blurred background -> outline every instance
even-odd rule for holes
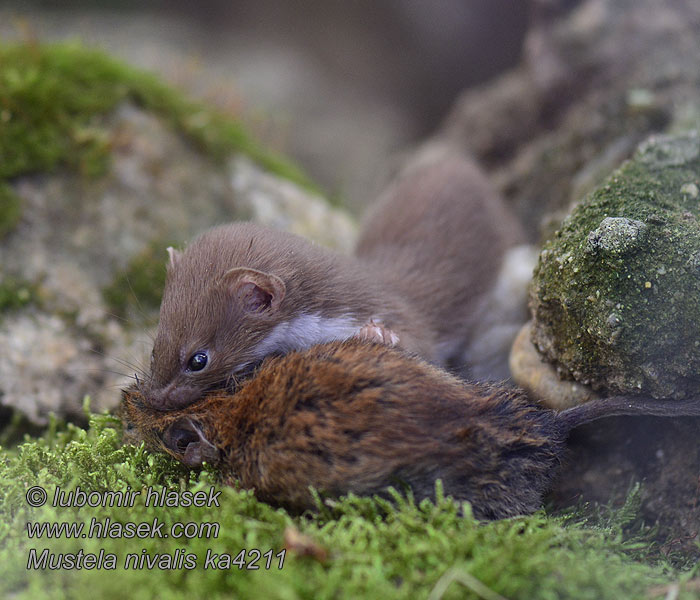
[[[33,38],[43,41],[73,39],[102,48],[132,64],[152,70],[194,96],[215,105],[243,120],[249,130],[267,146],[296,160],[331,196],[342,200],[355,212],[376,194],[389,177],[398,155],[434,130],[462,90],[488,80],[519,62],[533,3],[529,0],[400,0],[333,2],[318,0],[249,0],[188,2],[184,0],[0,2],[0,38],[4,41]],[[561,7],[576,2],[556,2]]]

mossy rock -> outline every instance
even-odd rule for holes
[[[556,364],[561,375],[609,392],[649,394],[657,398],[682,397],[695,393],[700,375],[700,181],[700,135],[695,131],[676,136],[655,136],[640,145],[635,155],[574,209],[541,253],[531,290],[531,308],[534,318],[533,341],[541,353]]]
[[[7,276],[0,270],[0,314],[6,311],[19,309],[29,304],[36,299],[37,294],[37,290],[35,285],[22,280],[15,277]]]
[[[86,48],[77,43],[39,44],[30,42],[20,44],[0,45],[0,181],[28,173],[49,171],[59,165],[75,168],[86,175],[103,174],[111,150],[109,140],[95,120],[128,100],[159,116],[208,155],[224,161],[236,152],[245,154],[269,171],[314,191],[318,188],[295,166],[282,157],[269,153],[250,137],[236,120],[186,98],[163,83],[155,76],[124,64],[97,50]]]
[[[119,317],[136,319],[139,314],[142,318],[147,315],[149,311],[155,311],[159,307],[165,282],[166,272],[165,249],[172,244],[162,240],[156,240],[143,251],[132,258],[125,269],[117,273],[113,282],[102,290],[103,296],[111,312]]]
[[[17,225],[21,215],[21,199],[13,192],[11,187],[4,183],[0,182],[0,240]]]

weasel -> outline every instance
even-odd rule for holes
[[[165,451],[191,467],[206,462],[217,465],[225,482],[253,489],[260,500],[300,511],[315,507],[309,485],[328,496],[383,494],[388,486],[411,488],[416,501],[434,496],[435,479],[442,479],[445,494],[470,503],[477,518],[497,519],[536,511],[561,462],[570,430],[584,423],[612,415],[700,416],[700,400],[662,401],[640,397],[610,397],[558,412],[534,405],[523,391],[496,384],[468,383],[400,349],[356,339],[319,345],[279,357],[270,357],[235,391],[212,391],[189,406],[176,410],[158,410],[149,403],[137,385],[124,391],[121,412],[129,441],[145,440],[150,448]]]
[[[535,264],[536,254],[525,242],[525,235],[520,224],[477,165],[446,145],[427,145],[409,164],[368,213],[355,250],[356,256],[369,265],[423,316],[436,337],[437,363],[464,371],[472,378],[498,380],[509,377],[507,359],[510,347],[523,323],[527,320],[526,291]]]
[[[487,321],[479,305],[489,308],[501,328],[502,315],[484,295],[493,285],[507,249],[523,238],[516,222],[473,163],[455,153],[440,151],[409,166],[397,184],[386,193],[368,219],[359,241],[356,258],[342,256],[293,235],[247,223],[226,224],[203,233],[182,252],[170,248],[167,276],[149,374],[145,378],[144,395],[155,408],[184,407],[210,389],[226,386],[229,379],[240,377],[267,356],[307,348],[315,344],[358,336],[397,345],[441,366],[472,359],[463,354],[474,330]],[[505,366],[508,349],[498,347]],[[482,347],[471,356],[490,354]],[[492,328],[485,337],[497,339]]]
[[[170,408],[185,406],[213,387],[223,387],[233,378],[241,377],[267,356],[305,348],[317,343],[361,335],[396,343],[429,359],[434,359],[434,336],[417,311],[353,258],[342,256],[295,235],[247,223],[234,223],[211,229],[199,236],[182,252],[171,249],[158,327],[153,348],[150,375],[144,378],[146,399],[155,407]]]

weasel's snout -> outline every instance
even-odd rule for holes
[[[201,398],[203,394],[202,388],[173,382],[161,389],[150,389],[144,394],[146,403],[158,410],[177,410],[188,406]]]

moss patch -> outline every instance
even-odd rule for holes
[[[577,206],[553,238],[545,245],[535,272],[531,300],[535,322],[534,339],[540,350],[568,376],[595,387],[626,393],[648,393],[658,397],[681,396],[695,392],[700,370],[700,199],[700,139],[695,132],[673,138],[658,137],[642,145],[634,158],[619,169],[598,189]]]
[[[36,286],[30,283],[17,278],[3,275],[0,272],[0,313],[6,311],[19,309],[37,300],[37,295]]]
[[[480,586],[509,598],[643,598],[649,588],[680,576],[658,555],[650,561],[648,543],[630,528],[634,507],[617,512],[614,517],[587,524],[577,517],[537,515],[483,524],[458,513],[459,506],[439,493],[437,503],[423,502],[418,506],[398,495],[392,504],[384,500],[347,497],[315,514],[295,517],[255,500],[249,492],[219,487],[212,472],[192,473],[165,456],[148,454],[142,447],[121,446],[120,427],[113,417],[92,415],[88,431],[72,425],[59,429],[55,422],[43,439],[29,440],[4,456],[0,469],[0,592],[15,598],[99,597],[122,598],[124,589],[138,590],[137,598],[250,597],[287,598],[424,598],[429,596],[445,598],[482,597]],[[26,523],[62,522],[90,524],[92,517],[101,522],[110,517],[113,523],[163,521],[167,527],[174,523],[219,523],[219,533],[206,538],[110,539],[87,538],[29,539]],[[324,562],[289,548],[281,570],[275,557],[269,569],[204,569],[207,552],[236,555],[242,548],[279,551],[284,547],[284,532],[289,526],[308,536],[329,556]],[[117,570],[26,570],[30,549],[60,553],[113,553],[117,558]],[[132,507],[51,507],[57,485],[67,492],[78,487],[86,491],[141,491]],[[146,507],[143,498],[151,485],[156,490],[221,490],[218,507]],[[176,552],[197,556],[194,569],[123,569],[125,555],[175,556]],[[42,508],[30,508],[24,498],[29,487],[39,485],[46,489],[49,501]]]
[[[89,177],[104,173],[109,164],[112,140],[110,133],[103,126],[105,116],[125,101],[133,102],[163,120],[207,155],[221,162],[234,153],[244,153],[269,170],[310,189],[317,190],[307,177],[289,162],[264,150],[250,138],[235,119],[187,99],[151,74],[125,65],[102,52],[85,48],[75,43],[47,45],[25,43],[0,47],[0,240],[17,225],[21,215],[21,199],[14,192],[10,183],[12,179],[25,174],[50,171],[58,167],[68,168]],[[122,316],[158,305],[164,282],[164,257],[154,258],[154,247],[135,258],[104,292],[106,301],[115,313]],[[2,282],[0,286],[0,310],[20,307],[24,301],[22,288]],[[143,306],[131,310],[139,301]]]
[[[103,289],[103,296],[108,307],[116,315],[123,318],[135,319],[138,314],[143,318],[148,317],[149,311],[157,311],[161,301],[166,275],[166,257],[164,249],[173,244],[162,241],[158,241],[151,244],[143,251],[132,258],[125,269],[116,274],[113,282]]]
[[[247,135],[239,123],[230,117],[188,100],[152,75],[124,64],[99,51],[87,49],[76,43],[45,45],[27,43],[0,47],[0,181],[26,173],[49,170],[61,165],[75,168],[88,175],[99,174],[104,170],[110,151],[108,136],[97,125],[96,117],[106,114],[123,101],[130,100],[159,116],[208,154],[220,161],[235,152],[241,152],[251,157],[269,170],[309,188],[316,189],[308,178],[286,160],[265,151]]]

